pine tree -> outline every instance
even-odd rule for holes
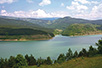
[[[68,53],[66,55],[66,59],[67,61],[71,59],[72,59],[73,55],[72,51],[69,47]]]

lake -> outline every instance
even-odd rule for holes
[[[16,56],[17,54],[21,54],[25,56],[26,54],[30,55],[31,54],[36,58],[43,57],[41,58],[45,58],[49,56],[53,59],[56,59],[57,58],[59,54],[63,53],[66,54],[66,53],[70,47],[74,53],[75,50],[79,51],[83,48],[84,48],[88,49],[90,45],[94,45],[92,46],[96,47],[95,43],[100,39],[102,38],[102,35],[95,35],[79,36],[73,36],[75,37],[66,36],[56,35],[53,39],[41,41],[16,41],[18,42],[10,41],[12,42],[8,41],[7,42],[5,41],[1,41],[0,44],[0,59],[1,57],[4,58],[9,58],[11,56]]]

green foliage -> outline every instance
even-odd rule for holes
[[[52,63],[52,61],[50,57],[47,57],[47,61],[46,59],[45,62],[47,65],[51,65]]]
[[[0,16],[0,27],[14,28],[28,28],[38,30],[44,31],[50,33],[54,32],[53,31],[53,29],[44,28],[44,27],[38,25],[36,21],[36,23],[31,23],[30,21],[19,19],[15,19],[1,18]],[[42,24],[41,22],[40,24]],[[38,19],[38,21],[39,21],[39,20]]]
[[[62,32],[62,35],[69,36],[73,35],[72,36],[76,35],[80,35],[89,34],[92,32],[93,32],[97,31],[96,27],[94,25],[90,24],[73,24],[69,26]]]
[[[4,66],[4,59],[2,57],[0,60],[0,68],[4,68],[5,64]]]
[[[31,55],[32,56],[25,55],[25,59],[26,59],[29,66],[34,65],[36,65],[36,59]]]
[[[71,49],[69,48],[67,53],[66,54],[66,59],[67,61],[73,58],[73,53]]]
[[[89,52],[89,56],[93,56],[97,54],[98,50],[97,52],[96,48],[93,48],[91,45],[89,48],[88,54]]]
[[[13,68],[20,68],[22,66],[27,66],[27,63],[24,57],[20,54],[18,54],[15,59],[16,64],[13,65]]]
[[[38,57],[37,63],[38,68],[40,65],[44,64],[45,60],[40,57],[39,59]]]
[[[83,48],[79,53],[78,57],[79,55],[79,57],[82,56],[87,57],[88,55],[88,51],[87,53],[86,49]]]
[[[56,63],[60,63],[59,64],[67,60],[66,59],[66,58],[64,54],[60,54],[57,59],[58,60],[54,62]]]
[[[99,42],[95,44],[98,46],[98,53],[101,54],[102,54],[102,39],[97,41]]]
[[[12,68],[16,63],[15,58],[16,57],[10,56],[9,60],[8,61],[8,66]]]
[[[79,52],[75,51],[73,57],[76,58],[78,57],[78,53]]]
[[[0,28],[0,37],[1,35],[0,39],[18,39],[18,40],[23,38],[23,39],[35,39],[35,37],[33,38],[32,35],[35,36],[33,35],[38,35],[40,36],[36,37],[39,39],[45,37],[46,36],[48,38],[54,37],[54,34],[53,33],[49,33],[44,31],[31,29],[29,28],[21,28],[17,29],[13,28],[8,28],[4,27],[6,28]],[[42,37],[40,35],[43,35]]]

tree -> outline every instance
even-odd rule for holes
[[[39,59],[38,57],[37,63],[38,68],[40,65],[44,64],[45,60],[40,57]]]
[[[85,48],[82,49],[83,55],[83,56],[87,57],[88,54]]]
[[[15,59],[16,64],[12,67],[17,68],[18,68],[22,66],[27,66],[27,62],[25,58],[20,54],[18,54]]]
[[[27,62],[29,66],[29,62],[30,60],[28,54],[27,55],[26,53],[25,58],[27,61]]]
[[[52,61],[50,57],[47,57],[47,60],[45,60],[45,63],[48,65],[52,64]]]
[[[4,59],[2,57],[0,60],[0,68],[4,68]]]
[[[98,53],[101,54],[102,54],[102,39],[97,41],[99,42],[95,44],[98,46]]]
[[[65,61],[65,55],[64,54],[60,54],[58,57],[56,62],[59,63],[61,63]]]
[[[88,55],[88,53],[84,47],[79,53],[80,54],[77,56],[81,57],[79,56],[83,56],[87,57]]]
[[[71,59],[72,59],[73,55],[72,51],[69,47],[68,53],[66,55],[66,59],[67,61]]]
[[[91,45],[89,48],[88,54],[89,52],[89,56],[93,56],[97,54],[97,52],[98,52],[96,48],[93,48]]]
[[[28,65],[36,65],[36,59],[32,56],[34,55],[28,56],[26,53],[25,58],[27,61]]]
[[[32,55],[28,58],[30,59],[29,64],[30,65],[36,65],[36,60]]]
[[[76,50],[74,53],[74,56],[72,57],[77,58],[78,56],[78,52]]]
[[[11,56],[10,57],[8,60],[8,65],[10,68],[14,67],[12,66],[16,64],[15,59],[15,57]]]
[[[8,68],[8,62],[7,57],[4,62],[4,68]]]

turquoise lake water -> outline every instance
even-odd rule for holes
[[[7,42],[1,41],[0,44],[0,59],[1,57],[4,58],[9,58],[11,56],[16,56],[18,54],[26,55],[27,53],[28,55],[32,54],[35,58],[39,58],[40,57],[45,58],[49,56],[53,59],[56,59],[58,55],[62,53],[66,54],[66,53],[70,47],[74,53],[75,50],[79,51],[83,48],[84,48],[88,49],[90,45],[94,45],[92,46],[96,47],[95,43],[100,39],[102,38],[102,35],[95,35],[81,36],[77,36],[73,37],[65,36],[58,35],[56,36],[52,39],[51,40],[37,41],[23,41],[19,42],[21,41],[13,42]]]

